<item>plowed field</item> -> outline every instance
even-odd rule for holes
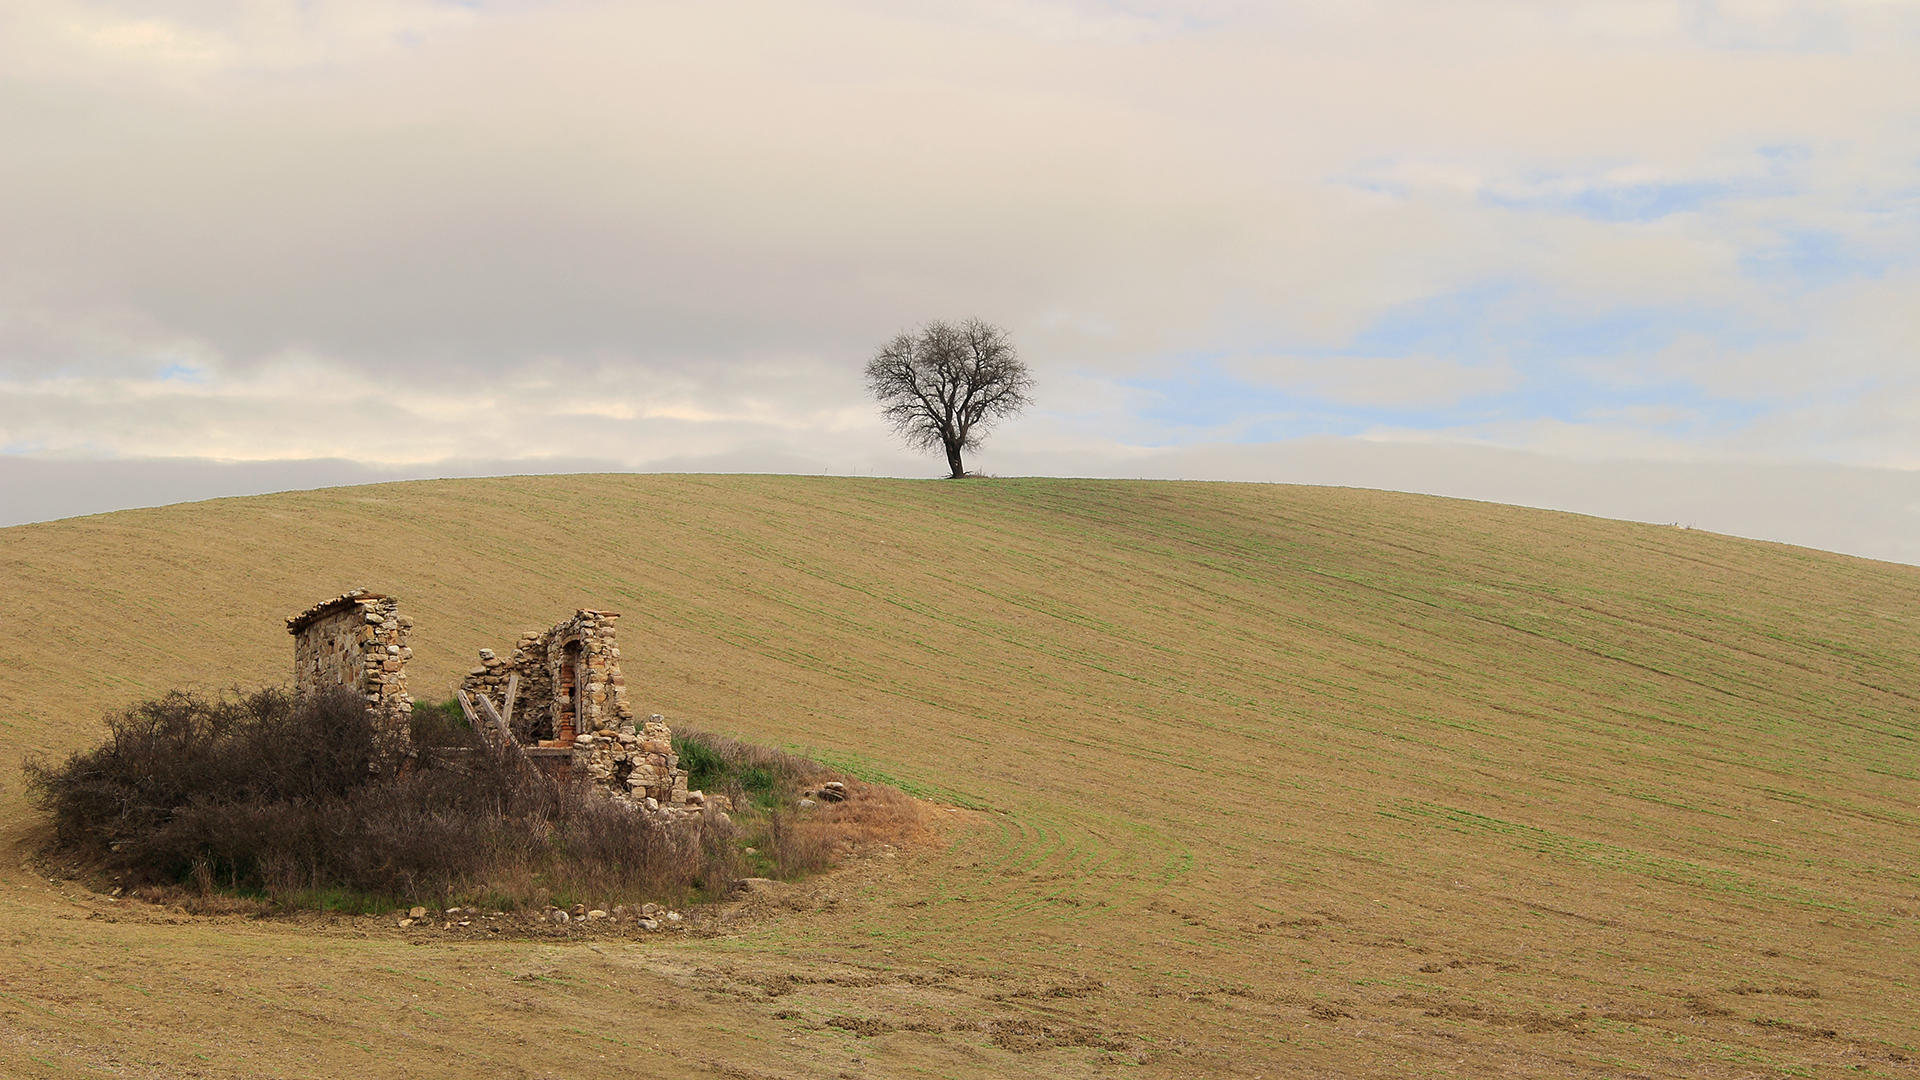
[[[946,482],[624,475],[420,482],[218,501],[0,529],[0,799],[9,851],[0,878],[0,1074],[11,1076],[643,1076],[829,1077],[1530,1075],[1579,1077],[1920,1075],[1920,569],[1689,531],[1411,495],[1280,486],[1033,480]],[[623,666],[638,711],[814,755],[914,792],[934,806],[932,839],[704,915],[696,931],[635,938],[399,930],[393,918],[208,918],[108,899],[31,860],[36,824],[12,763],[28,752],[65,753],[96,741],[103,712],[173,687],[253,686],[289,677],[287,614],[360,585],[396,595],[415,620],[414,694],[443,699],[475,655],[584,606],[621,610]]]

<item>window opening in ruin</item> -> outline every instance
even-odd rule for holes
[[[577,640],[568,642],[564,647],[561,668],[561,683],[558,696],[561,703],[561,714],[556,739],[569,744],[576,736],[580,700],[578,670],[582,644]]]

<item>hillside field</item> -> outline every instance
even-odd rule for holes
[[[1260,485],[1024,479],[953,483],[826,478],[610,475],[416,482],[214,501],[0,529],[0,1073],[8,1076],[837,1077],[1214,1076],[1920,1077],[1920,568],[1669,528],[1385,492]],[[475,656],[585,606],[622,611],[622,663],[637,712],[815,755],[928,800],[932,837],[744,904],[716,935],[482,940],[400,933],[391,919],[198,917],[112,900],[34,868],[38,828],[16,765],[30,751],[60,756],[98,740],[103,712],[174,687],[254,686],[290,677],[286,616],[357,585],[396,595],[415,620],[412,691],[438,701]]]

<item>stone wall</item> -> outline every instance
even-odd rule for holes
[[[615,623],[619,613],[579,610],[574,617],[554,626],[549,632],[546,661],[552,689],[552,708],[554,739],[564,739],[568,730],[580,735],[615,729],[624,721],[631,728],[632,714],[625,700],[624,679],[619,670]]]
[[[551,631],[530,630],[523,633],[508,657],[501,658],[491,649],[479,649],[479,664],[471,670],[462,685],[469,695],[483,694],[504,710],[506,693],[510,677],[519,674],[518,695],[515,702],[512,725],[514,737],[525,746],[536,746],[556,738],[553,704],[553,680],[547,661],[547,645]]]
[[[687,772],[680,769],[671,745],[671,731],[661,716],[652,716],[639,726],[635,722],[619,665],[615,612],[584,609],[548,630],[525,632],[506,659],[485,648],[461,687],[470,695],[484,694],[503,710],[510,677],[520,675],[512,725],[515,735],[534,759],[559,777],[592,785],[610,796],[652,810],[679,811],[687,806]]]
[[[295,692],[300,695],[340,685],[361,694],[374,718],[381,756],[388,768],[410,753],[412,699],[407,691],[405,665],[412,656],[408,641],[413,621],[398,614],[396,598],[357,589],[312,607],[286,620],[288,632],[295,637]]]
[[[525,631],[507,658],[485,648],[461,687],[468,695],[484,695],[504,712],[509,681],[519,675],[511,732],[530,757],[559,781],[583,783],[636,807],[671,814],[688,812],[687,772],[679,767],[669,726],[657,714],[636,725],[620,669],[616,612],[582,609],[546,631]],[[412,619],[399,615],[395,598],[357,589],[314,606],[286,621],[295,642],[295,690],[302,694],[342,685],[363,696],[375,721],[384,767],[395,768],[411,751],[411,698],[405,686]]]

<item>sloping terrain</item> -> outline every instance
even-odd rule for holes
[[[740,904],[710,937],[485,939],[398,932],[390,919],[221,921],[119,904],[31,872],[32,815],[13,772],[0,798],[13,850],[0,874],[0,1071],[10,1075],[833,1076],[1177,1075],[1920,1076],[1920,569],[1669,528],[1398,494],[1276,486],[1035,480],[948,483],[809,478],[580,476],[409,483],[209,502],[0,530],[0,754],[64,753],[97,739],[102,711],[168,688],[284,681],[292,660],[282,617],[357,584],[396,594],[416,621],[413,691],[440,698],[474,655],[582,606],[622,610],[622,662],[639,711],[817,755],[935,801],[936,840]]]

